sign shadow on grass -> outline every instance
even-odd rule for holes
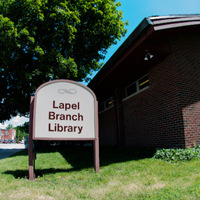
[[[155,149],[150,149],[130,147],[107,147],[103,146],[105,147],[100,147],[100,170],[102,166],[107,166],[111,164],[124,162],[134,160],[138,160],[146,158],[151,158],[155,152]],[[92,147],[69,147],[65,149],[60,149],[59,151],[61,154],[71,166],[73,166],[74,171],[82,170],[88,168],[92,168],[93,166],[93,154]]]
[[[37,154],[43,153],[58,152],[61,154],[66,161],[71,167],[69,168],[56,168],[56,162],[55,164],[55,168],[52,168],[36,169],[35,174],[36,172],[36,178],[41,177],[48,174],[65,173],[67,173],[75,171],[80,171],[84,169],[93,168],[94,164],[93,159],[93,151],[92,147],[88,147],[74,146],[70,147],[68,146],[64,146],[62,147],[58,147],[49,149],[39,150],[38,149]],[[101,147],[100,150],[100,167],[111,165],[111,164],[125,162],[134,160],[138,160],[152,157],[155,151],[154,149],[145,149],[129,147]],[[28,178],[29,173],[28,170],[29,169],[25,170],[15,169],[17,170],[8,170],[3,173],[5,174],[9,174],[13,175],[16,179],[21,178]],[[16,157],[16,158],[21,155],[27,155],[27,151],[25,150],[26,151],[19,152]],[[101,172],[101,167],[100,169],[100,174]],[[36,161],[37,163],[37,158]]]

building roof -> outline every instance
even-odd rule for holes
[[[178,15],[162,16],[158,16],[146,18],[153,27],[154,25],[154,30],[161,30],[165,29],[181,27],[185,26],[198,25],[200,24],[200,16],[199,14],[197,15]]]
[[[149,37],[155,33],[159,33],[164,32],[171,30],[173,31],[178,30],[181,28],[195,26],[199,26],[200,24],[200,14],[189,14],[187,15],[177,15],[159,16],[155,16],[144,18],[144,19],[119,48],[95,76],[88,85],[90,88],[95,89],[95,85],[101,84],[100,83],[105,77],[111,73],[130,53]]]

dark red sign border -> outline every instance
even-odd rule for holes
[[[98,117],[98,103],[96,99],[96,96],[92,90],[84,85],[74,81],[70,80],[62,79],[58,79],[60,80],[56,80],[48,82],[47,82],[38,87],[36,91],[35,96],[32,96],[30,100],[30,113],[29,132],[29,179],[34,181],[35,177],[35,164],[36,154],[33,149],[33,140],[57,140],[76,141],[93,141],[94,151],[94,168],[96,172],[99,172],[99,136]],[[50,84],[53,84],[58,82],[65,82],[74,84],[79,86],[91,93],[94,98],[94,110],[95,130],[95,138],[68,138],[70,139],[62,138],[36,138],[35,135],[35,112],[36,104],[35,97],[37,97],[37,94],[40,89]]]

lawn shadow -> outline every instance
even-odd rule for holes
[[[146,158],[151,158],[155,152],[155,149],[151,149],[131,147],[119,147],[101,146],[100,149],[100,167],[105,166],[107,166],[111,164],[118,163],[135,160],[138,160]],[[61,148],[59,151],[66,160],[72,166],[74,170],[81,170],[86,168],[90,168],[94,166],[94,158],[93,147],[69,147],[65,148]]]
[[[64,168],[57,168],[37,169],[36,167],[35,171],[36,177],[42,176],[46,174],[52,174],[66,172],[74,171],[74,169],[72,168],[68,169]],[[17,165],[16,168],[16,170],[8,170],[2,173],[5,174],[12,175],[13,177],[17,179],[21,179],[28,178],[29,176],[29,172],[28,167],[29,169],[28,160],[27,158],[27,170],[25,170],[17,169]],[[8,157],[15,157],[17,159],[21,156],[27,156],[28,159],[28,150],[22,150]],[[38,151],[38,153],[47,153],[60,151],[57,149],[53,149],[49,150],[45,149],[44,151]],[[36,161],[37,163],[37,160]]]
[[[47,169],[37,169],[35,170],[36,178],[39,177],[41,177],[46,174],[51,174],[60,173],[74,171],[73,169],[69,169],[53,168],[49,168]],[[16,179],[20,179],[27,178],[29,177],[29,173],[28,169],[26,170],[8,170],[4,172],[3,173],[3,174],[7,174],[11,175]]]
[[[36,167],[35,171],[36,177],[40,176],[41,177],[44,175],[49,174],[53,174],[61,172],[66,172],[78,171],[89,168],[93,168],[94,166],[94,160],[93,147],[75,146],[64,146],[58,147],[60,146],[56,147],[46,148],[42,150],[36,150],[37,154],[42,153],[59,152],[63,157],[63,158],[73,167],[68,169],[64,168],[56,168],[37,169]],[[101,167],[110,165],[111,164],[118,163],[135,160],[138,160],[152,157],[154,153],[154,149],[149,149],[129,147],[107,147],[104,146],[100,147],[100,169],[101,171]],[[13,175],[16,179],[21,178],[26,178],[29,176],[28,167],[27,170],[9,170],[4,172],[4,174],[9,174]],[[28,154],[27,150],[24,150],[12,156],[12,157],[17,156],[15,157],[19,156],[28,155]],[[39,162],[38,158],[35,162]],[[27,168],[28,166],[28,161],[27,163]]]
[[[3,149],[1,150],[0,151],[0,160],[3,159],[7,158],[8,157],[12,157],[16,155],[17,154],[18,155],[21,151],[25,151],[22,149]]]

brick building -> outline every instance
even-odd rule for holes
[[[100,144],[105,145],[121,145],[134,146],[157,147],[178,147],[185,148],[196,144],[200,144],[200,15],[175,15],[171,16],[160,16],[145,18],[104,66],[88,85],[96,94],[99,102],[99,110]]]
[[[0,129],[0,141],[9,140],[15,140],[16,136],[16,130],[14,129]]]

